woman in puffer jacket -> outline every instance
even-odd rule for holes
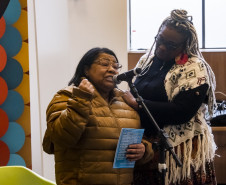
[[[69,86],[57,92],[50,103],[47,109],[47,129],[43,141],[43,148],[46,153],[55,154],[55,166],[56,184],[62,185],[131,185],[133,177],[133,168],[123,168],[119,169],[113,168],[113,164],[115,152],[120,134],[122,128],[140,128],[140,119],[137,112],[125,103],[122,97],[124,92],[116,88],[113,78],[118,72],[121,67],[114,52],[106,48],[93,48],[86,53],[79,62],[75,73],[69,84]],[[126,157],[131,161],[136,161],[137,164],[142,164],[151,160],[153,156],[153,152],[151,144],[143,139],[141,144],[133,144],[128,146]]]

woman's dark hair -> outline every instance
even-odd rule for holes
[[[86,77],[85,73],[85,69],[90,68],[90,67],[97,58],[98,58],[99,54],[104,53],[111,55],[115,57],[117,62],[118,62],[118,60],[114,52],[111,50],[107,48],[102,48],[96,47],[91,49],[87,52],[85,54],[81,59],[79,62],[74,75],[70,81],[69,81],[68,85],[70,85],[75,84],[73,85],[78,86],[80,84],[81,80],[82,77]]]

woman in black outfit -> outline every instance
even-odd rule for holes
[[[216,147],[210,127],[205,118],[207,114],[212,116],[216,103],[214,94],[216,82],[214,74],[202,55],[199,49],[196,31],[192,22],[192,17],[187,15],[186,10],[173,10],[170,16],[163,21],[155,38],[155,41],[150,51],[141,57],[136,67],[142,68],[142,72],[136,79],[134,84],[138,91],[158,125],[162,129],[169,135],[169,141],[178,157],[182,163],[182,167],[177,167],[173,157],[166,151],[166,159],[167,171],[165,180],[165,184],[178,185],[188,185],[192,184],[196,185],[207,184],[216,185],[216,179],[213,163]],[[160,172],[158,172],[159,152],[156,150],[154,159],[149,163],[141,167],[136,166],[134,172],[134,185],[155,185],[162,184]],[[124,98],[133,108],[137,109],[140,115],[142,125],[145,129],[145,135],[151,142],[158,141],[158,133],[148,116],[142,108],[139,108],[138,104],[130,92],[126,92]],[[152,54],[152,49],[155,45],[154,54]]]

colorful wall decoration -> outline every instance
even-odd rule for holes
[[[22,165],[32,169],[31,158],[30,110],[29,72],[28,42],[27,0],[10,0],[8,6],[0,20],[0,166]]]

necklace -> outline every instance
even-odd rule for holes
[[[162,70],[165,64],[164,62],[163,64],[160,68],[160,72]]]
[[[137,76],[141,77],[139,76],[144,76],[149,70],[153,62],[153,59],[152,59],[149,64],[142,69],[142,72]]]
[[[161,71],[166,65],[167,62],[163,61],[165,62],[162,62],[162,65],[159,70]]]

